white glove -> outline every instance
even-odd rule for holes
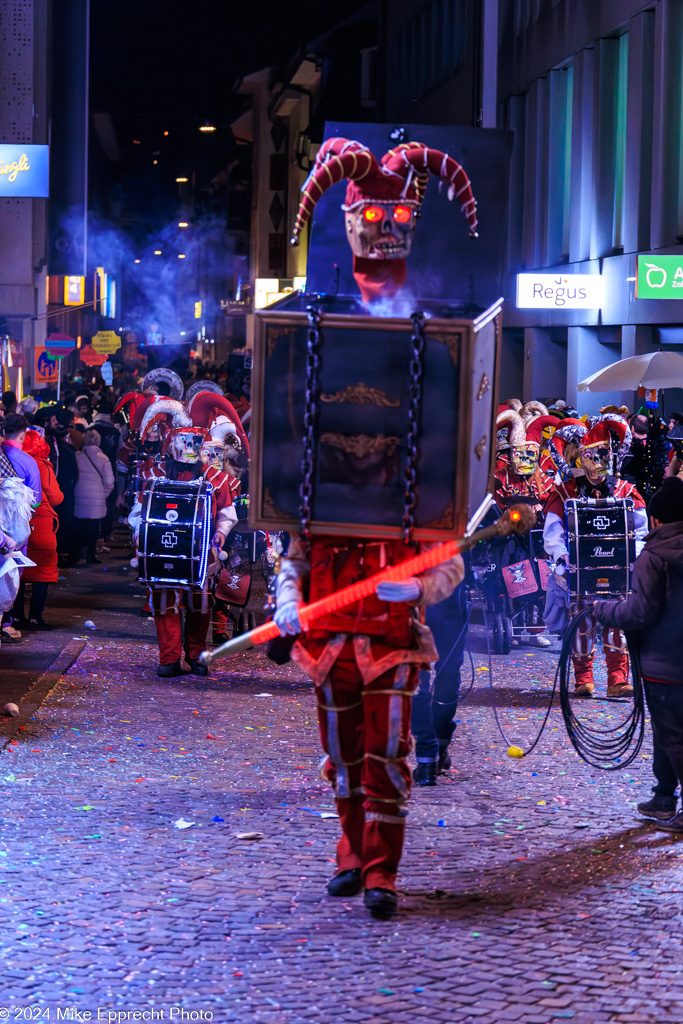
[[[379,599],[390,602],[404,602],[417,599],[422,595],[422,586],[420,582],[417,578],[413,577],[402,581],[383,581],[377,584],[376,589],[376,593]]]
[[[302,632],[302,626],[299,618],[297,602],[292,601],[287,601],[277,608],[274,617],[274,621],[279,628],[281,636],[296,636]]]

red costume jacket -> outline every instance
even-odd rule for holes
[[[519,502],[531,504],[539,514],[543,510],[543,506],[553,488],[553,481],[538,469],[529,477],[516,475],[511,465],[496,470],[495,474],[496,484],[495,499],[501,510],[505,510],[512,504]]]

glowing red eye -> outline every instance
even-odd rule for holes
[[[377,222],[383,219],[384,215],[384,212],[382,208],[378,206],[369,206],[364,209],[363,214],[364,219],[369,222]]]
[[[394,209],[394,220],[399,223],[407,223],[411,220],[412,213],[411,208],[404,206],[396,206]]]

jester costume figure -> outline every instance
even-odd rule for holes
[[[175,399],[158,398],[149,406],[142,419],[140,434],[142,442],[154,424],[160,424],[164,437],[160,461],[149,460],[139,468],[142,480],[165,479],[176,482],[190,482],[202,476],[212,485],[212,514],[213,525],[212,558],[204,589],[155,585],[149,588],[149,600],[153,611],[159,646],[159,677],[172,677],[180,674],[183,649],[191,672],[198,675],[207,675],[207,669],[198,659],[205,647],[213,599],[209,582],[211,574],[218,566],[218,555],[236,521],[230,481],[227,475],[210,464],[203,464],[200,458],[201,447],[210,439],[209,428],[219,412],[230,417],[248,452],[248,443],[237,414],[225,398],[212,392],[197,392],[186,405]],[[141,494],[129,517],[130,524],[138,535],[142,508]]]
[[[375,916],[388,917],[396,907],[395,881],[403,844],[411,775],[406,759],[410,749],[411,697],[417,686],[419,669],[439,660],[430,631],[423,623],[419,607],[436,603],[449,596],[465,575],[460,556],[403,583],[379,583],[376,596],[316,621],[314,628],[302,635],[296,608],[307,591],[310,602],[413,556],[416,547],[397,542],[325,537],[314,537],[309,545],[299,538],[293,540],[277,581],[277,608],[275,620],[283,633],[300,634],[291,656],[315,682],[321,742],[327,757],[323,771],[333,787],[342,830],[337,849],[337,873],[327,887],[331,896],[351,896],[365,889],[365,903]]]
[[[636,554],[641,551],[648,529],[645,502],[633,484],[612,475],[614,460],[613,446],[621,449],[627,435],[627,424],[619,418],[602,417],[578,441],[578,454],[577,467],[583,473],[556,485],[548,498],[545,508],[546,517],[543,536],[545,549],[556,562],[556,571],[563,575],[570,560],[565,535],[566,518],[564,503],[573,498],[631,498],[634,503]],[[628,657],[623,634],[618,629],[605,628],[602,635],[607,671],[607,696],[620,697],[632,695],[633,689],[628,680]],[[594,636],[598,621],[591,615],[577,635],[572,656],[575,675],[575,696],[592,697],[594,690],[593,662],[594,658]],[[593,603],[591,598],[579,598],[578,609]]]
[[[316,684],[321,741],[327,757],[324,772],[334,788],[342,831],[337,850],[337,873],[327,886],[331,896],[350,896],[365,890],[365,904],[375,917],[390,917],[397,904],[395,881],[403,843],[411,776],[406,760],[410,747],[411,697],[417,685],[419,669],[438,660],[438,654],[419,608],[448,598],[465,574],[460,557],[405,582],[379,584],[375,596],[316,622],[315,627],[302,635],[296,607],[305,595],[312,601],[408,558],[416,547],[394,540],[309,536],[306,531],[293,540],[277,581],[275,621],[283,634],[299,635],[292,656]],[[347,178],[344,212],[346,236],[353,255],[353,275],[366,306],[395,295],[406,282],[408,255],[430,175],[446,185],[449,200],[457,197],[473,238],[477,233],[476,203],[465,169],[449,155],[418,142],[399,145],[377,160],[367,146],[349,139],[332,138],[323,143],[305,186],[291,241],[296,245],[319,199],[332,186]]]
[[[503,511],[512,504],[521,502],[532,506],[540,517],[545,502],[552,488],[552,480],[540,467],[540,458],[543,430],[548,427],[554,428],[559,421],[556,417],[547,415],[547,410],[539,403],[528,403],[527,407],[536,406],[538,412],[528,416],[527,422],[522,414],[508,407],[500,410],[495,424],[499,431],[507,430],[508,436],[500,441],[498,447],[499,456],[504,450],[510,460],[505,462],[499,461],[495,474],[496,484],[495,497],[499,508]]]

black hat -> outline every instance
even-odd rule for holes
[[[683,481],[677,477],[671,477],[665,479],[661,487],[656,491],[651,500],[649,511],[651,516],[663,523],[683,522]]]

